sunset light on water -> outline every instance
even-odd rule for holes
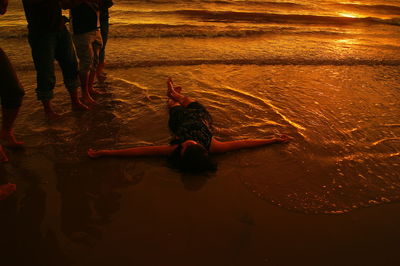
[[[361,16],[356,14],[350,13],[346,13],[340,12],[339,15],[343,17],[356,18],[361,17]]]
[[[0,46],[10,59],[25,90],[24,100],[14,128],[16,135],[26,143],[24,152],[5,147],[11,162],[0,165],[0,179],[17,184],[16,194],[0,206],[1,226],[11,229],[5,235],[15,265],[50,266],[59,265],[104,266],[112,265],[221,266],[228,265],[249,266],[400,265],[398,253],[400,184],[400,41],[400,3],[396,0],[341,1],[337,0],[250,1],[168,0],[115,0],[110,12],[110,28],[106,51],[106,86],[95,84],[110,94],[96,99],[99,104],[87,112],[71,112],[70,97],[64,85],[60,69],[56,65],[55,107],[62,115],[60,120],[49,122],[44,118],[42,105],[36,98],[37,77],[28,40],[27,25],[21,1],[10,0],[8,12],[0,18]],[[162,157],[116,158],[90,159],[86,153],[88,149],[124,149],[137,146],[168,145],[171,140],[168,123],[166,79],[170,77],[182,88],[182,93],[202,103],[212,115],[214,137],[221,141],[275,137],[285,134],[294,138],[288,143],[215,155],[218,171],[197,176],[186,175],[171,167],[168,160]]]

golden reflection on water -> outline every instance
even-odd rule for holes
[[[350,45],[359,43],[359,41],[355,39],[341,39],[334,41],[339,44],[345,44]]]
[[[347,12],[339,12],[338,15],[342,17],[353,18],[360,18],[361,16],[361,15],[353,13]]]
[[[352,46],[360,42],[356,39],[338,39],[333,42],[332,50],[334,53],[335,54],[341,58],[355,53],[356,50],[355,49],[354,50]]]

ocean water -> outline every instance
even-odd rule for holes
[[[167,143],[169,136],[166,126],[165,95],[165,79],[171,75],[189,96],[197,99],[208,107],[215,120],[215,134],[218,139],[261,138],[283,133],[293,136],[294,140],[287,144],[236,152],[216,157],[221,168],[213,178],[226,174],[239,179],[250,192],[267,201],[287,209],[308,213],[343,213],[359,208],[390,202],[398,202],[400,198],[400,79],[400,3],[396,1],[181,1],[128,1],[116,1],[111,10],[110,38],[107,48],[107,68],[110,73],[109,84],[114,96],[102,102],[104,108],[79,117],[67,112],[65,119],[54,126],[44,123],[39,104],[34,99],[34,79],[33,66],[26,38],[26,24],[20,1],[11,1],[8,13],[0,19],[0,45],[11,58],[28,93],[15,129],[31,147],[31,155],[43,156],[65,171],[57,173],[65,178],[77,175],[74,166],[86,160],[85,151],[88,147],[104,148]],[[143,175],[144,168],[139,162],[112,162],[120,174],[134,178]],[[68,101],[59,77],[57,86],[58,96],[55,101],[63,110],[68,110]],[[172,171],[157,159],[149,164],[161,175]],[[26,157],[20,164],[28,168],[35,163]]]

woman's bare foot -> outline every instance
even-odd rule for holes
[[[180,100],[183,96],[174,89],[176,88],[172,88],[169,92],[169,98],[177,102],[180,102]]]
[[[172,98],[171,93],[174,87],[173,82],[171,78],[168,78],[167,81],[167,96],[170,98]]]
[[[180,86],[177,86],[175,87],[171,78],[170,77],[167,81],[167,88],[168,86],[167,92],[167,96],[173,100],[177,102],[178,102],[178,97],[182,89]]]
[[[7,162],[9,161],[8,158],[5,153],[1,145],[0,146],[0,162]]]
[[[16,185],[14,184],[9,183],[9,184],[0,185],[0,200],[3,200],[10,196],[12,193],[16,191]]]
[[[5,140],[7,142],[7,146],[18,148],[23,146],[24,142],[18,141],[17,141],[15,136],[14,135],[14,134],[12,130],[7,132],[1,132],[0,135],[0,139]]]
[[[182,89],[183,88],[179,86],[175,86],[177,87],[174,87],[175,92],[180,93],[181,93]]]
[[[47,119],[51,120],[55,120],[61,117],[61,115],[55,112],[50,101],[42,101],[44,109],[45,114],[47,118]]]

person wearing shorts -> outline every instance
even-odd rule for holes
[[[99,53],[102,47],[102,39],[100,29],[100,19],[99,2],[95,0],[92,1],[84,1],[74,7],[72,7],[70,12],[72,21],[73,38],[79,60],[79,74],[81,82],[82,92],[82,97],[85,104],[95,104],[94,98],[92,97],[100,93],[93,88],[93,85],[97,67],[99,62]]]
[[[219,141],[214,138],[212,131],[212,120],[210,115],[204,106],[198,102],[182,94],[181,87],[175,86],[171,79],[167,80],[167,95],[169,98],[167,105],[169,109],[169,121],[168,125],[172,135],[172,140],[168,145],[148,146],[142,146],[124,149],[114,150],[98,150],[88,149],[88,156],[92,158],[96,158],[104,156],[168,156],[172,165],[184,172],[189,172],[196,173],[208,171],[215,171],[217,167],[215,163],[210,159],[210,154],[222,153],[239,149],[257,147],[274,143],[283,143],[288,141],[292,138],[286,135],[264,139],[248,139],[229,141]]]

